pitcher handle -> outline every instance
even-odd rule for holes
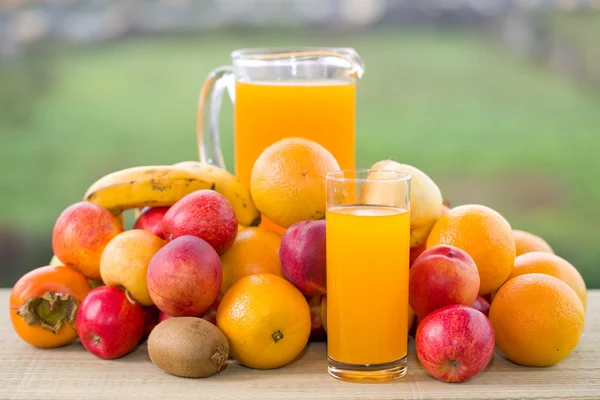
[[[230,97],[232,101],[234,100],[232,96],[233,90],[232,84],[233,70],[231,66],[222,66],[212,70],[204,82],[199,96],[197,120],[197,141],[200,161],[214,165],[226,169],[221,146],[219,127],[219,117],[224,91],[229,88]]]

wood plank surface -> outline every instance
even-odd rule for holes
[[[531,368],[518,366],[506,360],[498,350],[488,368],[470,381],[459,384],[447,384],[433,379],[420,365],[416,357],[412,338],[409,349],[408,374],[405,379],[391,383],[377,384],[355,384],[336,381],[326,373],[326,348],[324,343],[312,343],[295,363],[281,369],[266,371],[251,370],[232,363],[219,375],[204,379],[187,379],[170,376],[154,366],[148,358],[145,343],[129,355],[117,360],[103,361],[89,353],[78,343],[59,349],[44,350],[34,348],[20,340],[14,332],[6,311],[0,313],[0,399],[46,400],[55,399],[68,400],[163,399],[305,399],[546,399],[571,398],[600,399],[600,291],[590,291],[585,332],[578,347],[567,360],[548,368]],[[1,289],[0,294],[0,305],[8,310],[8,289]]]

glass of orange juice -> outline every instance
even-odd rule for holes
[[[376,170],[348,170],[329,173],[327,177],[326,247],[327,261],[327,313],[329,374],[336,378],[349,381],[376,382],[388,381],[401,378],[406,374],[408,331],[408,284],[410,237],[410,175],[400,172]]]
[[[226,89],[234,104],[234,154],[235,174],[244,184],[249,185],[252,168],[256,160],[263,150],[278,140],[288,137],[304,137],[318,142],[330,151],[343,169],[355,168],[355,114],[356,82],[362,75],[364,66],[356,51],[350,48],[269,48],[236,50],[232,54],[232,65],[214,69],[206,80],[200,95],[197,130],[200,160],[225,168],[218,125],[220,102]],[[273,224],[265,221],[266,226],[280,230]]]

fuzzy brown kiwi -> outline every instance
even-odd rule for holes
[[[193,317],[174,317],[159,323],[151,332],[148,339],[148,353],[153,363],[167,373],[181,377],[198,378],[213,376],[222,370],[226,365],[229,353],[229,344],[226,337],[219,328],[204,319]]]

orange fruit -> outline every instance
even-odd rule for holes
[[[520,230],[514,229],[513,232],[513,236],[515,240],[516,250],[516,255],[519,256],[519,255],[531,252],[538,251],[550,253],[555,253],[551,247],[545,240],[538,236],[528,232]]]
[[[582,277],[576,268],[566,260],[554,254],[543,252],[531,252],[519,256],[515,258],[514,267],[509,278],[517,276],[532,273],[540,273],[554,276],[567,284],[574,290],[581,300],[585,309],[587,304],[587,291],[585,283]]]
[[[278,368],[292,362],[300,353],[307,344],[311,329],[311,315],[308,303],[300,291],[283,278],[270,274],[260,274],[244,277],[232,286],[222,299],[217,312],[217,325],[227,336],[230,346],[230,354],[243,366],[258,369],[267,369]]]
[[[451,209],[436,222],[427,239],[427,248],[433,247],[440,244],[452,245],[466,251],[473,259],[477,265],[480,277],[480,295],[485,295],[499,288],[508,278],[512,270],[515,257],[515,243],[509,223],[497,212],[488,207],[480,205],[462,205]]]
[[[285,138],[268,147],[257,159],[252,169],[250,187],[252,197],[257,207],[266,217],[279,226],[286,228],[301,220],[313,220],[322,219],[325,215],[326,203],[326,174],[340,169],[339,164],[330,152],[318,143],[307,139],[299,138]]]
[[[414,322],[415,316],[415,315],[411,307],[409,305],[408,310],[408,331],[409,333]]]
[[[279,276],[283,276],[280,264],[279,251],[282,236],[275,232],[267,229],[256,227],[250,227],[239,231],[233,244],[229,250],[221,256],[222,274],[221,294],[224,295],[230,287],[243,277],[250,275],[264,273],[269,273]]]
[[[561,280],[549,275],[537,273],[515,276],[500,288],[490,308],[489,318],[494,329],[496,344],[509,360],[522,365],[541,367],[552,365],[566,358],[576,346],[584,329],[584,307],[574,290]]]

